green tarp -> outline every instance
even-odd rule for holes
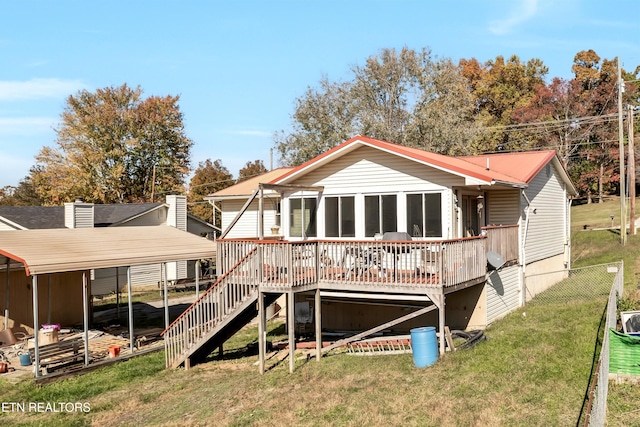
[[[640,375],[640,336],[634,336],[615,331],[612,327],[609,331],[610,350],[609,373],[636,375]]]

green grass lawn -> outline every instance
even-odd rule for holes
[[[262,376],[258,373],[256,349],[248,344],[257,341],[257,328],[248,326],[226,343],[224,358],[212,355],[211,360],[188,370],[165,370],[163,352],[141,357],[75,378],[40,387],[27,380],[13,386],[0,378],[2,402],[87,402],[90,406],[90,413],[34,413],[0,412],[0,425],[123,425],[310,426],[327,425],[350,426],[370,425],[401,426],[555,426],[576,425],[587,388],[604,307],[603,298],[589,301],[562,301],[558,303],[532,304],[518,310],[491,325],[485,332],[489,339],[468,350],[447,353],[433,367],[414,369],[411,355],[365,357],[333,352],[318,362],[300,355],[293,374],[289,374],[287,358]],[[632,304],[636,295],[640,237],[630,237],[628,245],[621,247],[617,232],[575,229],[573,235],[573,267],[624,260],[626,296]],[[610,389],[608,426],[640,426],[640,394],[638,386],[615,386]],[[286,338],[282,323],[269,323],[269,339],[275,341]],[[573,207],[574,218],[583,215],[582,209],[592,209],[593,205]]]
[[[425,369],[414,369],[411,355],[365,357],[336,353],[323,358],[320,362],[303,358],[296,363],[296,372],[289,374],[286,360],[261,377],[257,372],[256,355],[248,352],[246,344],[256,339],[256,328],[247,328],[229,344],[225,358],[212,360],[189,370],[164,370],[164,360],[161,353],[138,358],[76,378],[38,388],[28,381],[12,387],[2,383],[4,401],[88,402],[92,410],[87,414],[1,414],[0,424],[45,425],[204,425],[393,425],[397,426],[484,425],[573,425],[577,420],[589,376],[595,331],[600,320],[602,300],[585,304],[562,304],[555,306],[553,316],[542,306],[528,308],[525,317],[520,309],[485,331],[489,339],[472,349],[448,354],[433,366]],[[275,340],[283,338],[281,324],[273,323],[269,326]]]

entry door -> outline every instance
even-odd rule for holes
[[[483,205],[479,203],[477,196],[469,195],[462,195],[462,215],[463,237],[478,236],[481,229],[479,227],[482,209],[478,207]]]

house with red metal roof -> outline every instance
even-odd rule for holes
[[[455,329],[482,329],[565,277],[570,266],[570,200],[578,193],[553,150],[457,157],[446,156],[358,135],[299,166],[253,179],[253,191],[236,200],[234,205],[222,205],[222,239],[217,240],[218,274],[231,285],[254,271],[256,301],[281,293],[288,295],[288,322],[296,332],[315,327],[318,349],[322,347],[321,337],[325,331],[352,331],[358,339],[376,332],[406,333],[410,328],[432,324],[443,334],[445,326]],[[199,356],[198,344],[168,364],[175,365]],[[220,192],[208,196],[211,202],[224,202],[225,195]],[[279,212],[278,221],[274,215],[265,215],[267,208]],[[278,240],[268,240],[273,227]],[[440,339],[440,352],[444,351],[444,340]]]

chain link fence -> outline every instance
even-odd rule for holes
[[[565,279],[546,290],[534,296],[531,291],[527,289],[527,296],[532,299],[527,302],[526,306],[563,304],[585,302],[601,298],[606,304],[606,315],[600,323],[599,329],[594,336],[596,343],[589,382],[578,419],[577,426],[604,426],[606,422],[609,369],[609,328],[616,328],[618,299],[622,296],[624,283],[623,270],[623,261],[615,263],[603,264],[581,268],[571,269]],[[546,274],[558,274],[559,272]]]
[[[591,301],[598,298],[607,299],[614,283],[615,278],[618,274],[622,275],[622,262],[619,262],[572,269],[568,271],[568,275],[565,279],[546,290],[538,294],[534,295],[530,289],[526,290],[528,298],[534,298],[526,303],[527,306],[536,305],[563,304],[575,302]],[[552,272],[533,276],[528,276],[528,280],[545,275],[557,275],[563,272]]]

